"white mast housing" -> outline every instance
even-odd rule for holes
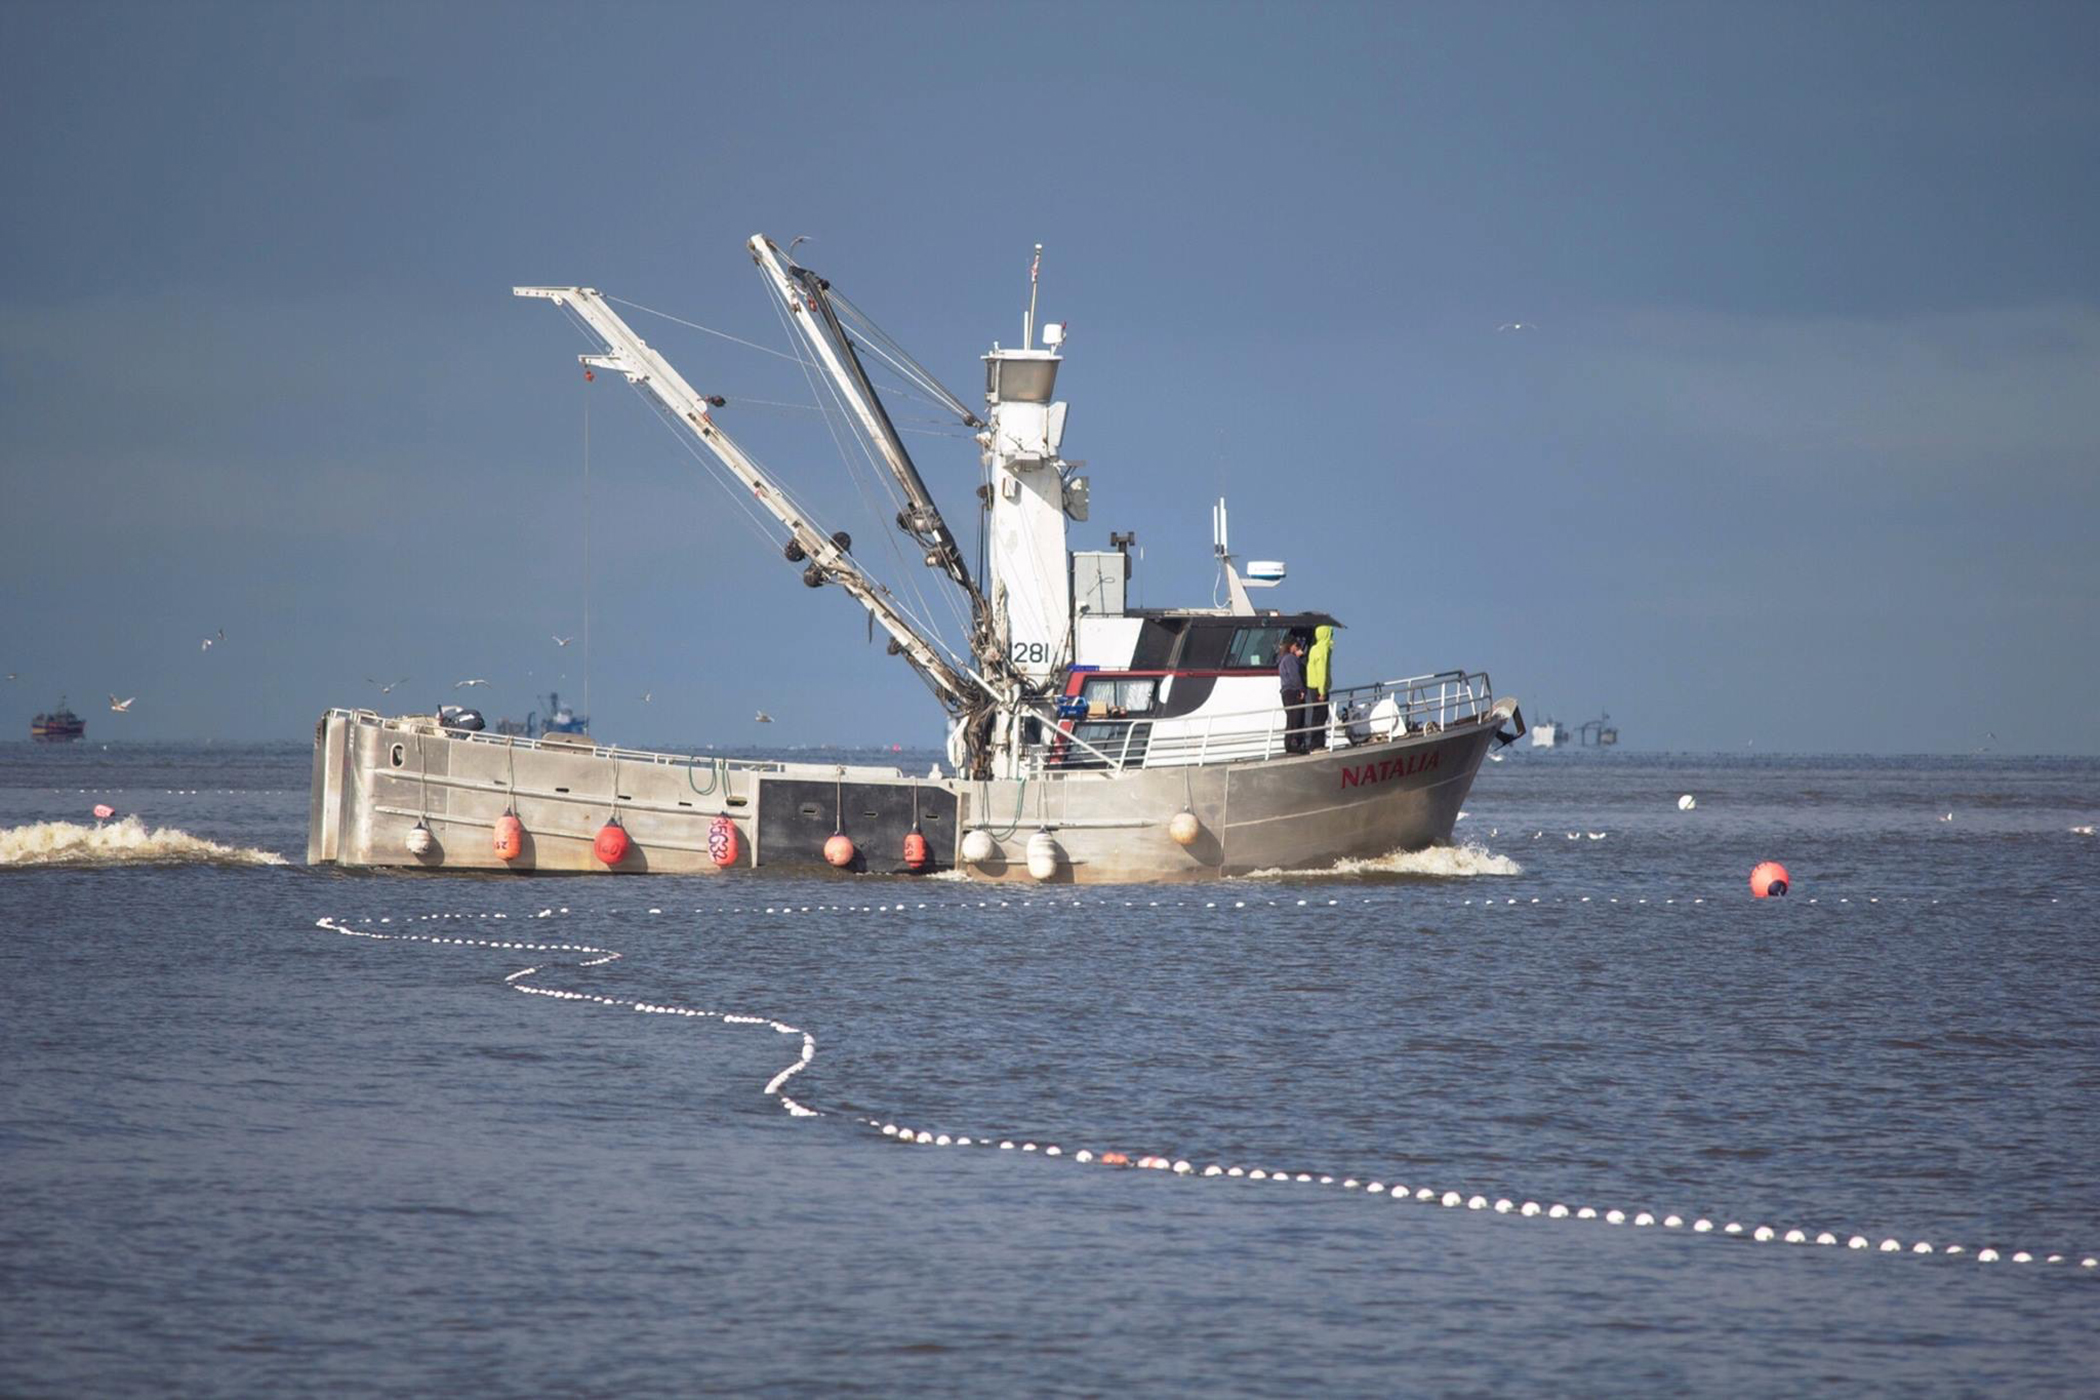
[[[986,356],[988,428],[978,435],[989,486],[987,555],[993,608],[1009,663],[1026,680],[1041,682],[1058,673],[1071,659],[1071,583],[1067,536],[1067,465],[1059,455],[1068,404],[1051,401],[1061,356],[1055,349],[1002,349],[997,346]]]

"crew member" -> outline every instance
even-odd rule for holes
[[[1280,650],[1278,668],[1281,701],[1285,718],[1284,751],[1288,754],[1306,753],[1306,736],[1303,729],[1306,694],[1306,677],[1304,661],[1304,647],[1301,639],[1294,635],[1286,638]]]
[[[1331,655],[1334,628],[1330,625],[1318,625],[1314,631],[1314,639],[1306,660],[1307,701],[1306,706],[1306,741],[1309,749],[1322,750],[1326,748],[1331,711],[1329,700],[1331,677]]]

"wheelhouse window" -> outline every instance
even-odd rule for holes
[[[1276,666],[1282,643],[1292,630],[1287,627],[1248,627],[1235,630],[1224,665],[1228,669],[1265,669]]]
[[[1146,714],[1153,709],[1158,690],[1158,677],[1129,678],[1115,677],[1101,677],[1087,681],[1082,693],[1086,703],[1086,714],[1091,718],[1116,718]]]

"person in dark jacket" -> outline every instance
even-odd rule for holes
[[[1303,644],[1299,638],[1292,636],[1286,640],[1280,651],[1278,666],[1279,683],[1286,728],[1284,748],[1287,755],[1307,752],[1306,735],[1303,731],[1305,706],[1307,694]]]

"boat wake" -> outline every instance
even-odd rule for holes
[[[1298,869],[1271,868],[1250,873],[1247,879],[1267,879],[1327,877],[1401,876],[1443,878],[1522,875],[1522,867],[1513,859],[1470,844],[1458,846],[1437,846],[1415,851],[1399,851],[1375,857],[1341,859],[1323,866]]]
[[[172,828],[148,829],[139,817],[132,815],[116,821],[94,824],[53,821],[0,829],[0,869],[45,868],[93,868],[144,865],[211,864],[234,866],[286,865],[284,856],[258,849],[227,846]]]

